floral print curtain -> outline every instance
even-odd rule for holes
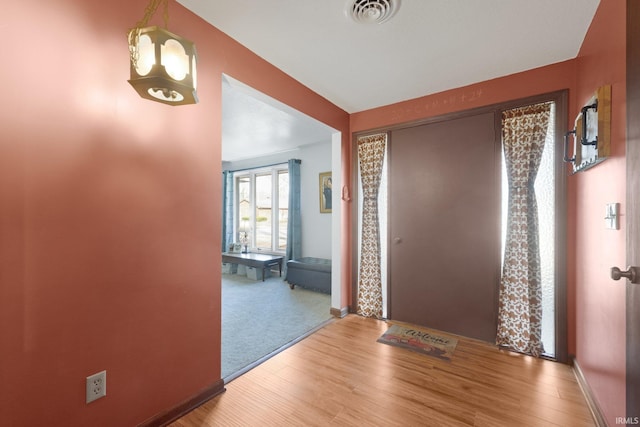
[[[502,278],[500,282],[497,344],[525,354],[539,356],[543,351],[541,339],[542,299],[538,221],[538,212],[534,186],[544,147],[550,114],[550,103],[522,107],[503,112],[502,121],[502,136],[509,188],[507,230]]]
[[[357,313],[363,316],[381,318],[383,313],[383,306],[381,272],[380,233],[378,211],[378,197],[387,139],[387,133],[357,138],[360,172],[363,191],[362,222],[360,258],[358,289]]]

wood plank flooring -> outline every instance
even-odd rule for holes
[[[351,315],[334,322],[228,384],[225,392],[173,423],[171,427],[236,426],[490,426],[595,426],[578,384],[569,366],[500,350],[489,344],[463,338],[459,340],[452,361],[444,361],[403,349],[375,342],[390,325],[382,321]]]

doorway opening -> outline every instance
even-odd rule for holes
[[[302,256],[333,258],[339,243],[340,207],[339,192],[334,199],[332,214],[321,214],[318,204],[318,173],[332,171],[334,186],[341,186],[340,167],[341,161],[340,132],[224,74],[222,81],[222,168],[224,172],[223,211],[223,251],[244,252],[260,256],[285,256],[288,237],[287,224],[290,212],[288,196],[291,178],[287,164],[290,159],[299,160],[300,215],[306,219],[301,228]],[[223,380],[227,383],[312,332],[332,318],[331,311],[333,299],[339,297],[339,281],[333,279],[331,296],[297,286],[293,290],[285,280],[285,264],[280,277],[278,266],[271,272],[267,271],[264,280],[255,275],[257,269],[238,264],[225,265],[221,279],[222,337],[221,373]],[[335,273],[339,275],[339,262],[333,262]]]

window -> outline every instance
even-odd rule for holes
[[[556,109],[556,103],[551,101],[551,108],[549,124],[547,132],[545,146],[536,178],[534,187],[538,210],[538,218],[540,257],[542,297],[542,333],[541,338],[544,348],[543,355],[556,358],[556,290],[557,274],[555,266],[557,239],[555,222],[558,210],[556,202],[558,176],[555,169],[557,160],[555,139]],[[508,206],[508,180],[504,159],[502,165],[502,251],[503,257],[506,237]]]
[[[287,237],[288,203],[289,191],[289,178],[287,165],[283,164],[268,168],[262,168],[249,170],[236,174],[235,183],[237,196],[235,214],[236,241],[240,241],[240,234],[248,233],[248,245],[251,250],[270,252],[282,252],[286,251]]]

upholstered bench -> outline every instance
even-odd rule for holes
[[[331,292],[331,260],[311,257],[305,257],[294,260],[287,261],[287,280],[292,290],[297,285],[308,289],[330,294]]]

